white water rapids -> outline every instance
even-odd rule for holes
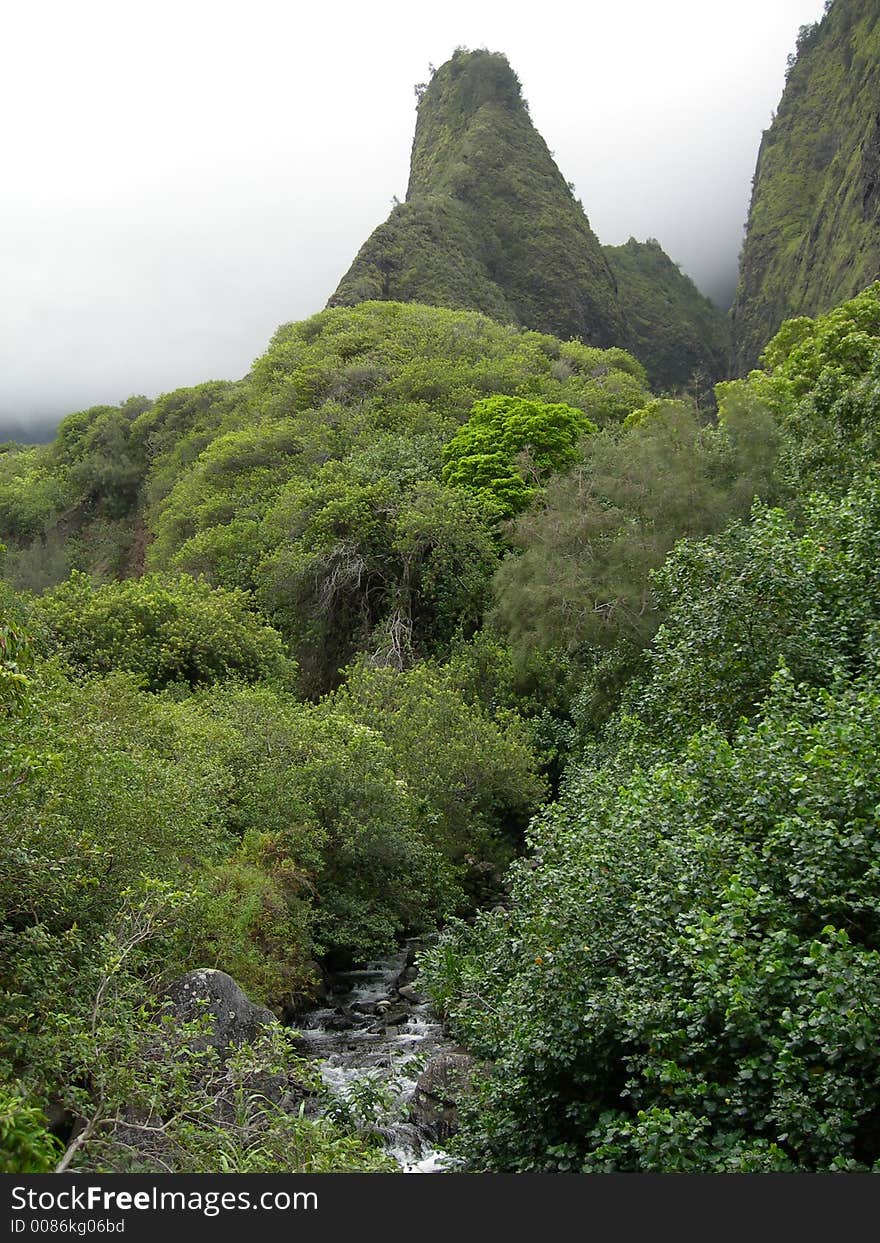
[[[408,1115],[419,1074],[430,1057],[451,1047],[451,1042],[443,1033],[442,1025],[424,1001],[405,1002],[396,991],[396,984],[411,957],[411,945],[405,945],[397,954],[334,976],[326,1004],[302,1016],[295,1024],[301,1036],[304,1054],[321,1059],[321,1074],[334,1099],[328,1111],[380,1133],[386,1150],[407,1173],[435,1173],[452,1167],[449,1159]]]

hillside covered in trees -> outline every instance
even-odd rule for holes
[[[644,365],[652,383],[657,389],[673,390],[687,384],[704,390],[728,375],[730,342],[728,324],[716,308],[668,256],[655,238],[641,243],[631,237],[625,245],[602,247],[616,281],[618,300],[626,326],[626,345]]]
[[[786,319],[746,378],[717,382],[708,412],[707,341],[719,366],[724,342],[708,305],[653,241],[601,251],[570,196],[569,226],[602,280],[560,304],[558,334],[522,323],[522,301],[475,308],[393,285],[398,261],[429,274],[409,231],[438,188],[464,154],[491,156],[493,125],[531,154],[543,150],[503,57],[457,53],[421,98],[412,181],[387,289],[370,286],[385,234],[374,235],[327,309],[280,328],[246,376],[70,414],[51,444],[0,446],[0,1171],[161,1172],[381,1171],[397,1168],[381,1131],[382,1089],[369,1077],[335,1098],[295,1032],[305,1009],[331,997],[334,976],[422,936],[418,980],[457,1043],[453,1159],[470,1172],[880,1171],[880,471],[880,281],[819,315]],[[610,290],[598,344],[564,320],[572,310],[599,326],[597,288]],[[654,330],[670,324],[691,384],[674,384],[675,357]],[[518,277],[479,286],[506,300],[527,296]],[[439,272],[450,235],[429,232]],[[640,357],[613,342],[625,323]],[[559,177],[547,154],[545,185],[557,193]]]
[[[733,314],[734,368],[740,375],[756,364],[760,351],[786,318],[823,313],[880,277],[880,5],[876,0],[833,0],[821,22],[802,28],[778,111],[761,141]]]
[[[218,1145],[244,1143],[235,1160],[284,1168],[279,1152],[297,1142],[319,1168],[372,1168],[374,1148],[328,1123],[273,1116],[250,1122],[275,1155],[248,1158],[246,1141],[228,1135],[201,1097],[205,1084],[142,1052],[164,1029],[162,990],[182,972],[209,964],[230,972],[255,1001],[293,1015],[317,990],[322,961],[362,959],[446,922],[451,929],[426,961],[431,989],[454,1029],[490,1070],[474,1100],[462,1143],[477,1168],[863,1168],[876,1160],[876,402],[880,380],[880,286],[818,321],[795,321],[765,352],[766,370],[719,387],[719,424],[707,427],[688,400],[654,399],[634,358],[493,323],[473,313],[381,302],[331,310],[281,330],[249,378],[70,417],[46,450],[6,451],[2,494],[7,570],[3,664],[5,1074],[24,1094],[6,1101],[35,1151],[52,1152],[35,1110],[113,1121],[77,1150],[101,1169],[151,1161],[123,1138],[119,1111],[182,1109],[186,1126],[166,1138],[182,1168],[216,1168]],[[509,900],[471,925],[484,865],[505,867],[526,843]],[[52,546],[54,579],[34,595],[31,584],[42,546]],[[248,1054],[250,1075],[281,1057],[277,1045]]]

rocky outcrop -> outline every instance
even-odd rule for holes
[[[503,54],[459,51],[435,73],[420,98],[407,197],[365,243],[327,305],[346,306],[369,300],[420,302],[442,307],[478,310],[499,321],[603,346],[620,345],[625,335],[612,272],[586,216],[531,121],[518,79]]]
[[[459,1103],[469,1091],[474,1064],[472,1056],[463,1050],[453,1050],[440,1053],[430,1060],[418,1080],[410,1107],[411,1114],[415,1123],[436,1141],[441,1143],[449,1139],[457,1131]]]

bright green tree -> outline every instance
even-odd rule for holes
[[[500,517],[509,517],[526,509],[549,476],[562,470],[576,460],[578,438],[596,431],[596,426],[581,410],[559,403],[552,404],[518,397],[494,396],[475,402],[467,421],[444,447],[443,481],[454,486],[466,488],[485,498]]]

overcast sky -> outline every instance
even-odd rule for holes
[[[3,188],[0,203],[0,418],[32,418],[245,373],[279,324],[320,310],[363,241],[405,192],[415,113],[414,86],[461,45],[506,52],[522,83],[532,116],[604,243],[654,235],[707,293],[721,299],[732,284],[760,136],[778,102],[799,25],[819,18],[823,0],[550,0],[516,7],[507,0],[449,0],[443,5],[267,0],[29,0],[5,8],[0,47]]]

